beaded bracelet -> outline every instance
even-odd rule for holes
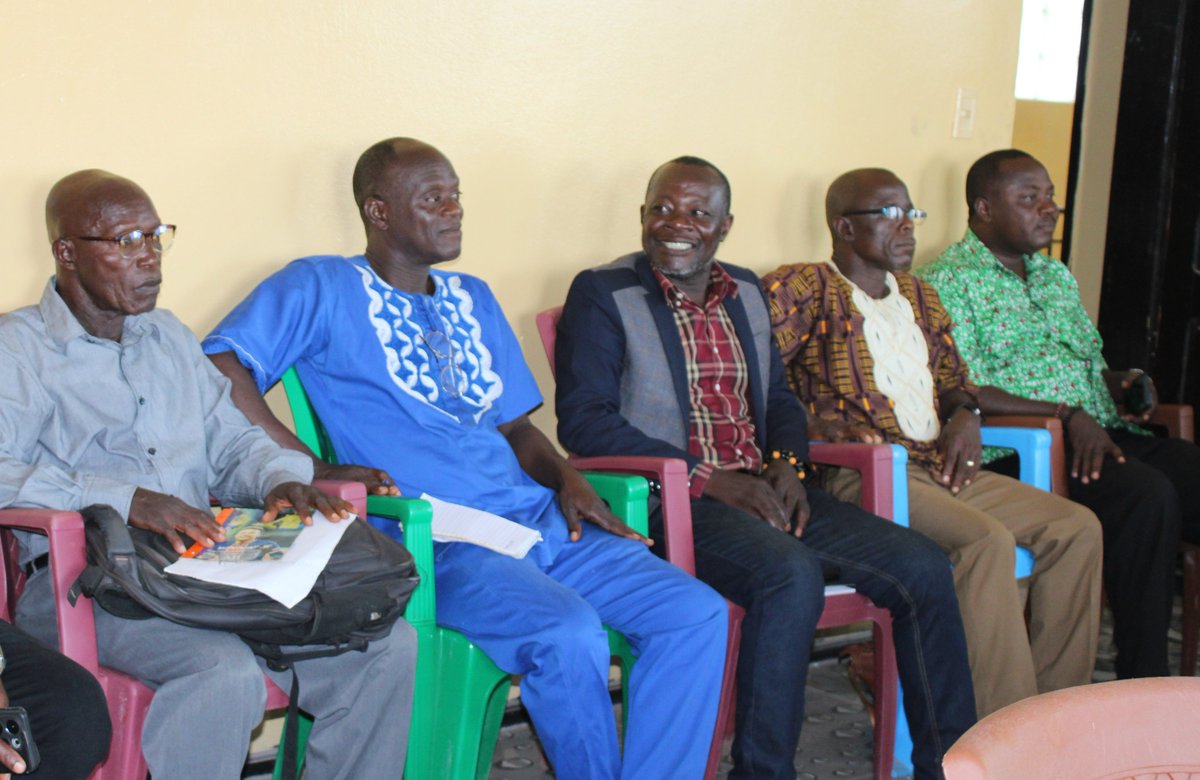
[[[764,462],[762,469],[764,471],[768,468],[771,462],[779,460],[785,461],[793,467],[799,479],[805,479],[809,466],[798,458],[798,457],[793,451],[784,449],[777,449],[770,452],[770,458]]]

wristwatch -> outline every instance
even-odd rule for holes
[[[976,400],[973,398],[954,407],[946,417],[944,422],[948,422],[960,409],[964,409],[970,412],[978,418],[981,425],[985,422],[985,418]]]

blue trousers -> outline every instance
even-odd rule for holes
[[[542,569],[530,558],[518,560],[467,544],[437,544],[438,623],[461,632],[477,643],[503,671],[523,675],[520,695],[558,777],[574,780],[625,778],[699,778],[703,775],[715,722],[726,647],[727,611],[725,601],[701,582],[650,553],[643,545],[585,525],[580,541],[564,543],[551,564]],[[622,759],[608,687],[609,652],[604,623],[626,636],[637,658],[629,680],[629,711]]]
[[[733,507],[704,497],[691,503],[698,577],[746,610],[739,660],[736,727],[731,778],[795,778],[794,759],[804,711],[804,687],[815,628],[823,608],[825,575],[852,586],[891,613],[899,676],[905,692],[904,705],[914,740],[914,775],[919,778],[939,778],[942,755],[975,720],[975,705],[964,635],[948,559],[930,539],[836,499],[821,489],[809,488],[808,499],[813,514],[801,540]],[[661,529],[661,516],[652,518],[651,533]]]

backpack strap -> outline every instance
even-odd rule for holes
[[[284,739],[284,751],[281,775],[284,780],[296,780],[298,772],[298,742],[299,720],[298,700],[299,694],[299,681],[298,676],[293,668],[292,673],[292,681],[288,706],[285,718],[283,735]]]
[[[136,554],[132,538],[125,520],[111,506],[96,504],[79,510],[86,524],[98,528],[104,540],[105,555],[110,567],[120,571],[132,580],[136,582]],[[103,568],[90,561],[66,593],[69,602],[73,607],[81,595],[93,597],[106,591],[106,574]]]
[[[80,513],[86,521],[96,525],[102,533],[107,547],[107,557],[114,568],[119,570],[133,580],[137,579],[137,556],[132,538],[125,520],[111,506],[97,504],[82,509]]]
[[[241,637],[256,655],[263,657],[269,668],[278,672],[292,670],[292,680],[283,730],[283,755],[280,775],[285,780],[295,780],[299,771],[298,754],[299,710],[298,706],[299,688],[299,679],[294,667],[294,662],[332,656],[351,651],[364,652],[370,642],[362,638],[352,638],[344,643],[317,647],[304,651],[284,651],[280,646],[257,642]]]

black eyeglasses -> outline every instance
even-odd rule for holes
[[[906,217],[915,224],[922,224],[928,215],[926,211],[915,208],[904,209],[895,205],[890,205],[871,209],[854,210],[843,212],[840,216],[865,215],[880,215],[889,220],[896,221]]]
[[[465,377],[460,368],[456,356],[456,348],[452,339],[445,333],[439,330],[422,331],[419,336],[437,359],[447,362],[440,371],[440,383],[444,391],[452,398],[460,398]]]
[[[80,240],[98,242],[115,243],[124,259],[129,259],[138,254],[144,249],[148,242],[152,249],[159,255],[165,254],[173,244],[176,231],[176,225],[161,224],[148,232],[137,229],[116,237],[84,236],[63,236],[58,240]]]

